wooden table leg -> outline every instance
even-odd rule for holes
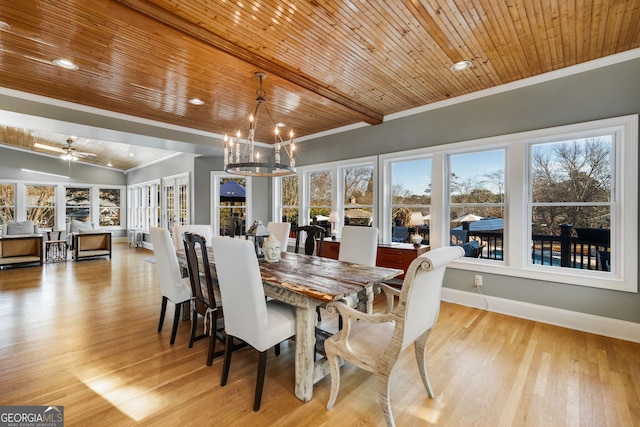
[[[315,307],[296,307],[296,327],[295,372],[295,395],[302,401],[307,402],[312,399],[313,393],[315,358],[315,325],[316,317]]]
[[[358,292],[357,297],[358,301],[357,306],[357,310],[362,312],[371,314],[373,309],[373,305],[374,295],[372,287],[368,287]]]

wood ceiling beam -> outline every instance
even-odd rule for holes
[[[305,76],[294,72],[284,67],[266,59],[246,49],[240,47],[217,35],[171,12],[145,0],[114,0],[117,2],[146,16],[228,54],[255,66],[267,72],[272,73],[296,85],[306,89],[345,107],[357,113],[364,122],[373,125],[381,124],[383,120],[383,114],[372,110],[346,97],[327,88]]]

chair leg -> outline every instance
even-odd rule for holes
[[[341,315],[340,314],[338,319],[339,327],[340,332],[343,328],[343,319]]]
[[[267,355],[267,351],[262,351],[259,356],[258,369],[256,384],[254,403],[254,407],[253,409],[257,412],[260,408],[266,368]]]
[[[170,343],[172,345],[174,344],[177,332],[179,321],[180,319],[181,305],[182,304],[179,303],[175,304],[174,318]]]
[[[325,347],[326,357],[329,364],[330,369],[331,381],[331,387],[330,396],[326,408],[329,410],[333,409],[338,393],[340,385],[340,370],[338,357],[336,353],[327,347],[327,343],[325,340]]]
[[[431,330],[429,330],[423,334],[415,340],[414,345],[415,356],[422,381],[425,388],[429,397],[433,399],[435,395],[429,380],[427,371],[426,366],[426,344],[429,334]]]
[[[192,348],[194,343],[196,334],[197,324],[198,315],[196,310],[192,310],[191,317],[191,328],[190,335],[189,348]]]
[[[227,334],[225,341],[225,350],[223,368],[221,378],[221,386],[225,386],[227,382],[229,371],[231,360],[231,355],[233,351],[233,337]]]
[[[164,321],[168,298],[164,296],[163,295],[162,300],[160,318],[157,331],[160,332],[162,331]]]
[[[214,357],[215,351],[216,332],[217,318],[217,310],[212,313],[213,320],[212,318],[212,327],[210,331],[209,342],[209,347],[207,361],[207,366],[211,366]]]
[[[275,345],[275,354],[277,358],[280,354],[280,349],[281,351],[280,344],[281,343],[279,343]]]
[[[389,394],[389,390],[390,386],[389,382],[390,372],[386,373],[378,372],[376,376],[378,395],[379,404],[384,416],[386,423],[387,427],[395,427],[395,423],[391,409]]]

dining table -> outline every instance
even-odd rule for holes
[[[325,357],[316,359],[316,308],[352,295],[357,295],[358,309],[369,314],[372,310],[375,285],[403,274],[403,270],[383,267],[368,266],[321,257],[287,252],[282,252],[280,261],[273,263],[260,259],[259,264],[265,296],[296,306],[295,367],[295,395],[305,403],[313,398],[313,386],[330,373],[328,363]],[[209,268],[215,281],[215,260],[212,249],[208,247]],[[184,250],[176,250],[180,265],[186,269],[186,256]]]

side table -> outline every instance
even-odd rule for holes
[[[64,240],[49,240],[44,242],[45,244],[45,254],[46,262],[67,261],[67,242]]]

